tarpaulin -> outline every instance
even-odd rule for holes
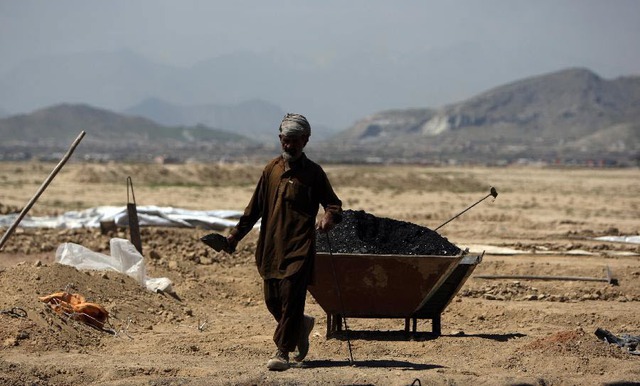
[[[627,243],[640,244],[640,236],[636,235],[632,236],[608,236],[596,237],[595,240],[604,241],[616,242]]]
[[[232,210],[212,210],[206,211],[192,210],[170,207],[148,206],[137,206],[139,226],[182,227],[197,227],[215,230],[223,230],[234,226],[243,212]],[[64,228],[100,227],[100,223],[104,221],[114,221],[118,227],[128,227],[128,217],[127,206],[100,206],[78,211],[70,211],[58,216],[25,216],[20,223],[20,227]],[[8,215],[0,215],[0,227],[8,227],[17,219],[18,213]]]

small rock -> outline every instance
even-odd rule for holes
[[[162,256],[155,250],[151,250],[149,254],[149,257],[154,260],[158,260],[161,259]]]

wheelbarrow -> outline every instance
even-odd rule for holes
[[[308,289],[310,293],[327,315],[327,338],[342,330],[342,318],[401,318],[405,320],[405,331],[408,335],[412,329],[415,334],[417,327],[417,319],[430,319],[432,323],[432,335],[441,336],[441,315],[482,259],[483,255],[471,255],[465,250],[454,256],[418,255],[393,255],[334,253],[318,252],[316,256],[312,282]]]

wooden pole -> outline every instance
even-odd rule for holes
[[[43,183],[35,194],[23,209],[12,225],[10,227],[5,233],[0,241],[0,252],[2,249],[6,241],[14,231],[18,225],[37,200],[60,170],[72,155],[75,149],[85,135],[85,131],[82,131],[72,144],[70,148],[58,164]]]

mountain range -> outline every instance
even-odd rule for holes
[[[415,158],[431,154],[459,159],[474,158],[514,160],[518,158],[567,159],[633,158],[640,156],[640,76],[631,76],[607,80],[586,69],[572,68],[553,73],[532,77],[497,87],[466,100],[436,109],[431,108],[384,111],[364,118],[334,138],[334,145],[342,147],[342,153],[352,148],[362,152],[376,151],[378,155]]]
[[[467,42],[445,48],[401,50],[380,50],[365,46],[344,50],[329,49],[320,53],[291,47],[261,52],[240,51],[213,57],[191,64],[171,65],[151,59],[131,50],[69,52],[33,57],[1,70],[0,75],[0,107],[11,114],[26,113],[45,107],[63,103],[91,105],[117,112],[123,112],[149,98],[156,98],[178,106],[233,105],[253,100],[263,100],[279,106],[285,111],[305,114],[313,125],[323,125],[334,131],[344,130],[359,118],[389,108],[440,106],[444,103],[461,100],[498,84],[528,76],[531,61],[541,62],[535,51],[524,50],[515,57],[509,52],[496,51],[496,47],[489,43],[485,45]],[[541,68],[551,70],[562,67],[561,61],[549,54]],[[482,58],[483,66],[478,66],[471,58]],[[503,60],[506,55],[512,58],[508,61]]]
[[[124,115],[86,105],[61,104],[38,110],[32,113],[15,115],[0,120],[0,135],[4,139],[0,147],[2,154],[1,160],[24,159],[34,156],[44,158],[65,150],[83,130],[86,135],[78,152],[89,158],[101,160],[121,159],[142,161],[168,155],[172,158],[184,158],[195,151],[206,153],[214,151],[219,155],[240,148],[244,151],[260,144],[241,135],[200,125],[192,126],[164,126],[143,117]]]
[[[386,110],[364,117],[348,128],[335,134],[313,126],[312,137],[308,150],[317,159],[350,162],[373,160],[399,162],[448,162],[452,160],[488,163],[510,163],[525,159],[582,163],[591,160],[603,160],[612,164],[635,164],[640,158],[640,76],[630,76],[607,80],[587,69],[572,68],[531,77],[490,89],[466,100],[437,108],[418,108]],[[120,113],[81,104],[60,104],[25,114],[15,115],[0,119],[0,133],[5,139],[1,146],[3,154],[39,155],[52,150],[60,151],[83,129],[89,134],[83,144],[87,152],[109,153],[118,159],[129,158],[144,159],[156,154],[171,154],[178,159],[195,158],[210,160],[225,158],[267,157],[276,153],[277,126],[285,111],[274,104],[258,99],[232,105],[176,105],[157,98],[151,98]]]

